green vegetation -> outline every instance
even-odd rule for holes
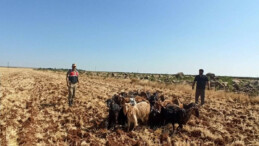
[[[232,85],[233,83],[233,78],[231,77],[221,76],[223,77],[219,77],[220,82],[227,82],[229,84],[227,85]]]
[[[188,75],[187,77],[187,75],[185,76],[180,80],[189,81],[193,81],[194,80],[194,76],[192,76]]]
[[[160,82],[168,84],[172,84],[185,83],[189,84],[193,81],[195,76],[191,75],[180,75],[180,76],[176,74],[175,75],[171,74],[154,74],[142,73],[138,73],[130,72],[132,73],[116,72],[101,72],[87,71],[79,69],[78,70],[81,75],[84,74],[88,76],[97,76],[105,78],[110,78],[108,77],[122,79],[128,78],[129,79],[144,80],[148,80],[154,82]],[[244,78],[224,76],[217,76],[216,80],[211,82],[218,82],[222,84],[228,83],[227,84],[226,88],[225,86],[224,88],[226,91],[243,93],[248,93],[252,95],[258,95],[259,91],[258,90],[259,87],[254,87],[256,86],[250,87],[250,86],[251,81],[255,80],[255,78],[252,79],[248,78]],[[64,73],[68,71],[68,69],[47,68],[39,68],[34,70],[49,71],[60,72],[64,72]],[[219,90],[223,90],[223,87],[215,86],[215,88]]]

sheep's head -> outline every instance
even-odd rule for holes
[[[182,110],[184,108],[182,103],[179,103],[179,106]]]
[[[155,92],[153,95],[148,98],[150,99],[148,99],[151,105],[152,107],[157,100],[158,102],[158,98]]]
[[[120,100],[121,100],[119,95],[115,94],[112,98],[115,102],[115,103],[120,104]]]
[[[159,100],[163,101],[161,102],[165,101],[165,96],[164,95],[160,95]]]
[[[193,107],[198,107],[199,108],[197,104],[195,103],[192,103],[188,104],[183,104],[183,108],[185,109],[189,109]]]
[[[179,106],[181,103],[178,97],[177,98],[172,100],[173,103]]]
[[[158,112],[159,114],[161,112],[162,108],[162,106],[160,102],[158,101],[156,102],[155,102],[153,107],[151,108],[154,110]]]
[[[123,106],[123,111],[124,115],[128,115],[127,114],[131,105],[128,103],[124,103]]]
[[[133,107],[136,103],[135,98],[130,98],[130,103]]]
[[[117,103],[121,106],[123,106],[126,102],[125,98],[124,98],[120,96],[118,98],[118,102],[120,103]]]
[[[113,101],[112,99],[107,99],[109,100],[106,100],[107,107],[110,108],[111,105]]]
[[[145,92],[143,91],[138,95],[145,98],[147,98],[147,96]]]

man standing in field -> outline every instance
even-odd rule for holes
[[[76,89],[79,84],[79,80],[78,78],[79,74],[77,70],[76,69],[76,64],[72,64],[72,69],[69,69],[66,76],[67,86],[69,91],[68,102],[70,107],[73,103],[73,99],[75,98]]]
[[[199,71],[199,75],[196,76],[193,83],[192,88],[193,90],[196,82],[197,82],[196,88],[195,99],[195,103],[198,104],[199,95],[200,97],[201,95],[201,105],[205,104],[204,103],[205,93],[205,88],[207,83],[208,89],[209,91],[210,87],[210,84],[208,80],[207,76],[203,75],[204,71],[205,70],[201,69]]]

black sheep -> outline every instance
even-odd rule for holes
[[[119,114],[122,108],[117,104],[113,101],[115,100],[109,99],[105,102],[107,102],[107,106],[109,107],[109,111],[108,124],[108,129],[114,128],[115,126],[118,122]]]
[[[127,117],[126,116],[123,112],[123,108],[121,108],[119,113],[118,120],[118,124],[124,126],[126,126],[127,121]]]
[[[189,104],[183,104],[183,108],[185,109],[189,109],[193,107],[197,107],[197,104],[195,103],[191,103]]]
[[[148,99],[150,103],[151,107],[154,106],[155,102],[158,101],[158,93],[154,93],[153,95],[149,96],[148,95]]]
[[[149,124],[150,128],[155,129],[161,126],[162,126],[163,122],[163,116],[161,112],[162,111],[154,107],[152,107],[149,117]]]
[[[196,117],[199,117],[199,111],[197,107],[195,106],[188,109],[183,109],[176,105],[169,105],[164,108],[162,108],[162,112],[165,123],[166,124],[171,123],[173,126],[173,133],[175,128],[174,125],[176,123],[180,124],[179,125],[179,127],[177,129],[181,128],[182,130],[183,125],[185,125],[187,123],[193,113]]]

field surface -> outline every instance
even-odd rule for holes
[[[206,104],[200,108],[200,118],[191,117],[190,121],[184,126],[183,130],[168,137],[168,129],[171,128],[171,124],[153,131],[144,125],[140,125],[135,131],[127,132],[120,128],[111,131],[104,128],[105,122],[108,112],[105,101],[118,92],[138,90],[154,92],[158,90],[162,92],[169,99],[178,98],[185,103],[189,103],[194,101],[194,92],[189,85],[167,85],[160,83],[139,80],[107,78],[96,76],[80,75],[80,85],[77,91],[74,105],[69,107],[67,101],[68,94],[65,77],[66,72],[39,71],[31,69],[7,68],[0,68],[0,146],[11,145],[81,145],[180,145],[259,145],[259,102],[258,97],[250,97],[241,94],[227,93],[223,91],[206,91]]]

